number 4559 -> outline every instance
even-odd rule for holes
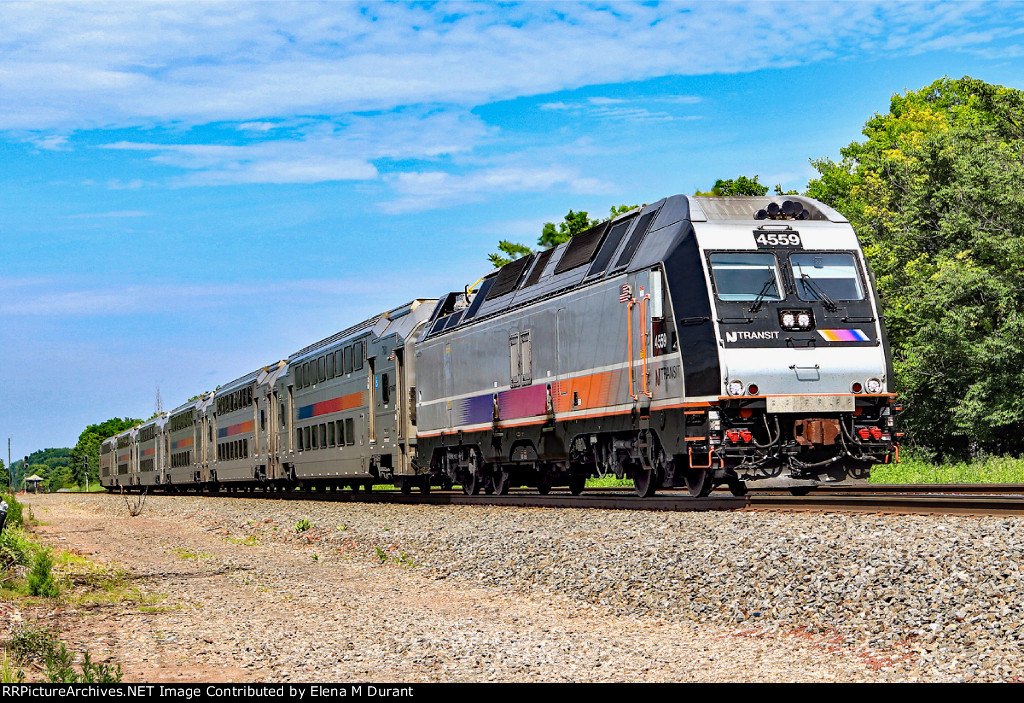
[[[766,233],[762,232],[757,234],[755,238],[758,245],[762,247],[800,247],[802,244],[798,233]]]

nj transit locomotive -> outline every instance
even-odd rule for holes
[[[660,487],[684,487],[699,497],[724,483],[737,495],[752,487],[783,487],[799,493],[822,483],[864,481],[871,465],[896,459],[892,365],[874,286],[855,234],[844,216],[806,197],[698,197],[678,195],[644,206],[587,230],[555,248],[519,259],[484,277],[476,286],[435,299],[421,299],[371,318],[103,443],[100,478],[104,486],[217,489],[238,484],[284,487],[311,484],[365,486],[390,482],[406,491],[459,484],[467,494],[534,485],[542,494],[559,485],[579,494],[590,475],[631,477],[639,495],[650,496]]]

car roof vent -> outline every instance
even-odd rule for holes
[[[580,266],[591,261],[602,241],[609,227],[610,222],[604,222],[589,229],[571,238],[568,246],[561,257],[554,271],[556,275]]]
[[[532,260],[534,256],[524,256],[502,267],[490,289],[487,293],[486,299],[492,299],[505,294],[513,290],[521,277],[527,266]]]

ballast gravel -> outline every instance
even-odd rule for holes
[[[223,592],[205,593],[212,582],[184,575],[161,582],[171,603],[192,603],[203,615],[189,626],[179,609],[145,615],[149,630],[184,624],[162,667],[173,668],[177,660],[224,657],[229,680],[272,680],[517,681],[1016,681],[1024,672],[1024,596],[1021,592],[1024,520],[1013,517],[916,516],[766,512],[649,512],[461,506],[434,506],[149,496],[141,517],[131,518],[118,495],[33,497],[37,518],[59,519],[49,538],[76,542],[74,520],[89,514],[103,534],[88,533],[97,554],[115,558],[143,579],[165,577],[166,564],[145,565],[145,551],[173,560],[185,550],[200,550],[194,560],[197,574],[227,579]]]

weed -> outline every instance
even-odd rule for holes
[[[228,542],[238,545],[251,546],[255,546],[257,543],[257,538],[255,534],[251,534],[244,538],[226,538]]]
[[[344,531],[348,530],[348,525],[343,523],[343,524],[335,528],[339,531]]]
[[[151,606],[143,605],[139,607],[139,612],[144,613],[159,613],[176,611],[181,609],[181,605],[153,605]]]
[[[24,566],[29,564],[32,545],[26,538],[23,532],[18,529],[5,529],[0,535],[0,570],[6,571],[16,566]]]
[[[0,493],[0,499],[8,504],[8,509],[5,530],[12,527],[17,528],[23,526],[23,505],[12,494]]]
[[[22,627],[14,633],[10,640],[6,644],[6,649],[14,659],[25,663],[40,662],[44,661],[47,654],[58,642],[55,636],[49,629],[32,627]]]
[[[89,653],[85,651],[80,667],[81,673],[76,673],[74,669],[74,653],[68,650],[65,644],[61,642],[56,646],[51,647],[46,656],[46,667],[45,672],[48,682],[53,683],[119,683],[123,675],[119,664],[115,667],[102,664],[94,664]]]
[[[49,550],[40,550],[36,555],[32,569],[28,576],[27,582],[30,594],[34,596],[41,596],[47,598],[55,598],[59,595],[60,590],[52,574],[53,558]]]
[[[136,603],[155,602],[166,597],[161,595],[143,595],[138,588],[131,587],[132,580],[129,574],[122,569],[113,568],[92,562],[80,556],[67,552],[63,552],[57,556],[57,563],[63,565],[62,572],[67,583],[74,588],[65,596],[70,603],[80,605],[109,604],[125,602]]]
[[[2,659],[0,659],[0,683],[10,683],[19,684],[24,682],[25,676],[23,671],[15,667],[12,661],[8,658],[8,654],[5,648],[2,653]]]
[[[174,548],[173,551],[178,554],[181,559],[193,559],[197,560],[213,558],[213,555],[205,553],[195,553],[183,548]]]
[[[314,553],[312,556],[312,560],[315,562],[319,562],[319,558],[318,554]]]
[[[399,556],[390,556],[389,551],[379,545],[375,545],[376,555],[381,564],[391,562],[401,566],[410,567],[414,567],[418,565],[416,563],[411,556],[404,552],[399,552]]]
[[[296,533],[302,533],[312,528],[313,524],[307,519],[303,518],[296,522],[295,529]]]

